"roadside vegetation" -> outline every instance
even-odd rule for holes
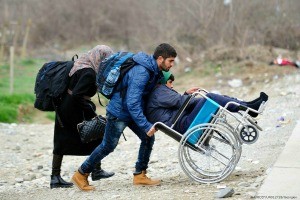
[[[9,123],[30,123],[34,122],[41,123],[48,123],[55,120],[55,112],[43,112],[38,110],[34,108],[34,101],[35,99],[34,88],[36,76],[39,70],[46,61],[46,60],[32,58],[23,60],[18,57],[14,66],[14,74],[13,89],[11,94],[10,83],[10,67],[8,63],[0,64],[0,122]],[[102,114],[104,114],[105,108],[99,106],[98,111]],[[101,98],[102,103],[105,105],[109,102],[105,99]],[[99,104],[96,95],[93,99],[98,106]]]
[[[255,83],[266,83],[286,74],[298,72],[298,70],[293,67],[268,66],[269,61],[279,55],[292,58],[299,56],[296,52],[283,49],[274,49],[270,52],[269,47],[263,46],[254,46],[245,48],[242,55],[238,49],[229,48],[224,46],[217,49],[210,49],[202,53],[202,59],[196,60],[191,63],[186,63],[178,62],[172,71],[176,76],[175,87],[179,92],[184,92],[188,87],[195,86],[199,86],[209,90],[218,90],[223,93],[228,86],[228,81],[232,79],[240,79],[244,85],[256,87]],[[13,93],[10,95],[10,73],[8,64],[0,64],[0,122],[15,123],[46,123],[53,122],[55,116],[54,112],[42,112],[33,107],[35,97],[34,90],[35,79],[38,71],[44,63],[50,61],[34,58],[24,60],[20,59],[16,60],[14,72],[14,82]],[[105,107],[100,106],[96,94],[92,99],[97,106],[97,114],[105,114]],[[75,51],[80,54],[83,50],[76,49],[69,52],[66,56],[71,58]],[[102,104],[107,105],[108,100],[100,96]],[[230,95],[231,90],[226,90],[226,94]]]
[[[1,94],[0,97],[0,122],[14,123],[19,122],[31,122],[32,118],[31,117],[34,111],[32,105],[34,100],[34,96],[31,94],[11,94],[13,95],[7,94]]]
[[[246,1],[228,0],[224,1],[214,0],[189,1],[175,0],[158,1],[140,0],[126,0],[121,3],[112,4],[110,0],[90,0],[88,4],[81,0],[54,0],[50,1],[42,0],[28,0],[24,1],[10,0],[0,0],[0,112],[0,122],[28,122],[33,121],[39,123],[41,119],[54,120],[54,112],[41,112],[33,108],[35,77],[42,64],[51,60],[69,60],[75,54],[80,54],[99,44],[105,44],[111,46],[116,52],[121,50],[135,52],[142,51],[151,54],[157,45],[164,42],[172,44],[178,52],[177,64],[172,70],[176,77],[176,89],[181,92],[191,85],[195,85],[210,89],[222,90],[227,84],[230,79],[241,79],[244,85],[254,85],[256,81],[265,82],[282,75],[296,72],[291,68],[276,68],[268,66],[269,62],[280,56],[299,61],[300,37],[300,0],[289,0],[264,1],[258,0]],[[10,87],[10,68],[9,63],[12,56],[15,60],[13,93]],[[105,108],[98,106],[97,111],[100,115],[105,113]],[[96,95],[93,100],[99,105]],[[103,103],[107,105],[107,101],[102,98]]]
[[[34,83],[36,74],[43,60],[28,59],[26,60],[21,60],[16,62],[14,72],[14,77],[13,88],[11,92],[10,85],[10,69],[8,64],[4,64],[0,65],[0,122],[14,123],[23,122],[32,122],[32,118],[36,111],[33,106],[34,98],[35,98],[34,91]]]

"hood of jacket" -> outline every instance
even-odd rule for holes
[[[158,69],[156,61],[153,57],[153,55],[147,55],[147,54],[143,52],[140,52],[138,53],[133,56],[133,60],[140,65],[144,66],[144,67],[153,72],[155,76],[159,73],[159,69]]]

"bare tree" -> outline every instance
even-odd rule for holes
[[[300,0],[275,0],[263,1],[259,0],[243,1],[232,0],[226,2],[218,0],[189,0],[185,1],[179,0],[121,0],[117,1],[105,0],[66,0],[62,1],[58,0],[0,0],[0,31],[12,21],[18,22],[20,29],[19,35],[15,43],[22,43],[25,33],[27,20],[32,19],[32,26],[28,40],[29,47],[33,48],[42,46],[52,48],[65,49],[84,44],[89,44],[97,41],[101,42],[106,41],[121,48],[134,51],[140,50],[149,51],[160,42],[169,42],[179,47],[183,53],[195,55],[204,50],[220,44],[224,45],[242,47],[253,44],[261,44],[293,49],[299,49],[300,29],[299,19],[300,15]],[[0,41],[3,41],[5,33],[1,33]]]

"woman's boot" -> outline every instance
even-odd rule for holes
[[[101,163],[97,164],[91,174],[92,181],[96,181],[104,178],[108,178],[114,175],[116,173],[112,172],[108,172],[102,169],[101,167]]]
[[[62,155],[57,155],[53,154],[52,171],[52,173],[50,183],[50,188],[68,188],[73,186],[73,183],[67,182],[62,179],[60,175],[61,169],[61,165],[63,157]]]

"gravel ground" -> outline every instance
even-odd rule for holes
[[[53,130],[53,124],[0,124],[0,161],[1,165],[0,176],[0,199],[104,199],[215,199],[218,192],[224,186],[230,187],[235,191],[231,199],[249,199],[255,195],[267,174],[270,170],[284,147],[300,115],[300,73],[279,78],[275,76],[270,80],[252,85],[239,88],[226,88],[220,92],[251,99],[257,96],[261,90],[269,93],[269,101],[263,115],[258,117],[259,124],[263,129],[257,142],[251,145],[243,145],[243,153],[235,171],[224,181],[214,184],[200,184],[189,179],[180,168],[177,156],[178,143],[159,131],[156,135],[156,139],[148,173],[153,178],[159,178],[163,181],[161,186],[149,187],[137,187],[132,185],[132,173],[137,154],[139,143],[138,138],[127,129],[125,133],[127,141],[121,138],[120,143],[114,152],[103,161],[103,169],[116,172],[116,175],[109,179],[91,182],[96,187],[96,191],[87,193],[81,192],[77,188],[59,189],[49,190],[49,182],[51,169]],[[65,156],[62,168],[62,176],[68,181],[85,157]]]

